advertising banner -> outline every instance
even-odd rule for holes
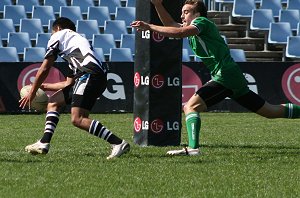
[[[181,55],[182,43],[181,39],[168,38],[154,32],[146,31],[136,32],[136,47],[134,73],[134,126],[134,142],[142,146],[153,145],[159,146],[172,145],[180,145],[181,121],[181,114],[182,110],[181,105]],[[150,1],[137,1],[137,8],[144,8],[142,9],[137,9],[136,18],[154,24],[162,25],[153,6]],[[166,9],[172,11],[170,14],[175,20],[180,21],[181,5],[182,1],[178,0],[167,0],[163,2]]]

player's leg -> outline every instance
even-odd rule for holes
[[[59,111],[58,111],[60,107],[65,106],[66,102],[65,101],[65,97],[64,90],[59,90],[49,97],[49,101],[48,101],[46,117],[45,126],[43,136],[40,140],[33,144],[26,146],[25,149],[28,152],[34,154],[47,154],[49,150],[50,144],[51,139],[53,135],[57,125],[59,121]],[[67,92],[69,89],[68,87]]]
[[[270,104],[263,99],[258,95],[255,93],[251,91],[248,92],[248,93],[236,99],[235,100],[240,104],[251,111],[257,113],[257,114],[267,118],[300,118],[300,106],[298,106],[294,104],[289,103],[285,104],[274,105]]]
[[[120,156],[130,150],[130,145],[124,140],[120,138],[115,135],[109,130],[99,121],[90,119],[89,117],[89,113],[95,103],[97,99],[104,91],[106,87],[106,77],[101,75],[100,76],[94,75],[90,75],[86,74],[77,80],[74,87],[74,91],[72,100],[71,119],[73,125],[88,132],[93,135],[106,141],[112,145],[112,152],[108,159]]]
[[[185,149],[179,150],[169,151],[168,154],[173,155],[195,155],[199,154],[199,140],[201,124],[200,112],[206,111],[208,107],[218,103],[224,99],[232,94],[232,91],[226,88],[219,83],[212,81],[210,81],[202,87],[192,96],[184,107],[184,111],[186,118],[186,124],[188,136],[188,148],[183,148]]]

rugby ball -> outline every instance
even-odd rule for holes
[[[48,98],[47,94],[43,90],[39,88],[36,93],[36,94],[35,98],[31,102],[31,108],[41,112],[45,112],[47,107],[48,102]],[[28,94],[31,89],[31,85],[25,85],[20,91],[20,97],[22,98]]]

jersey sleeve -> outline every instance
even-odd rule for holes
[[[194,26],[198,29],[199,33],[205,32],[203,31],[207,31],[206,30],[207,25],[206,27],[206,21],[204,17],[199,17],[195,19],[191,22],[191,26],[192,25]]]
[[[46,58],[50,56],[54,56],[56,61],[58,55],[60,52],[59,46],[60,44],[59,34],[56,33],[51,36],[49,41],[48,41],[46,54],[45,54],[44,58]]]

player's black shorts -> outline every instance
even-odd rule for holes
[[[211,107],[211,106],[220,102],[226,98],[226,97],[230,97],[233,93],[233,91],[214,81],[209,81],[200,88],[196,93],[197,94],[203,99],[207,107]],[[234,100],[241,105],[249,110],[253,112],[257,112],[265,103],[265,100],[263,99],[255,93],[250,90],[249,91],[249,92],[237,98],[233,99]]]
[[[98,97],[100,97],[105,90],[107,86],[107,75],[101,72],[100,74],[91,74],[85,73],[75,80],[75,85],[74,83],[72,92],[70,92],[72,86],[69,86],[63,89],[63,91],[65,98],[65,102],[69,105],[71,101],[71,106],[74,107],[78,107],[83,108],[90,111],[95,103]]]

